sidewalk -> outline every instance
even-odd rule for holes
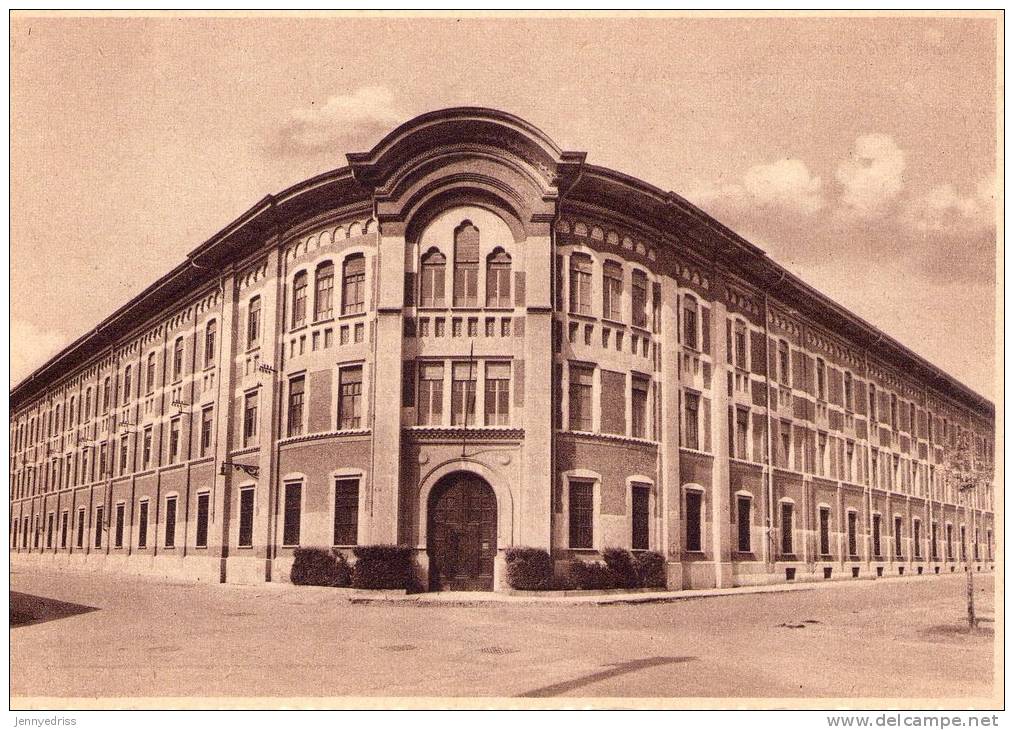
[[[921,576],[893,576],[875,579],[860,579],[849,581],[804,582],[708,589],[589,595],[563,595],[557,596],[504,594],[506,593],[453,591],[400,595],[355,595],[348,598],[351,604],[412,604],[425,606],[548,605],[566,606],[652,604],[741,595],[782,593],[874,585],[879,582],[896,580],[909,582],[956,577],[948,575],[925,575]]]

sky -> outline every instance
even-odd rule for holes
[[[489,106],[511,112],[540,127],[564,149],[586,151],[589,160],[686,196],[799,276],[985,396],[994,398],[996,283],[996,22],[995,17],[613,18],[377,17],[36,17],[14,14],[11,23],[11,385],[16,383],[144,288],[266,194],[346,164],[345,152],[366,151],[393,127],[422,112],[452,106]]]

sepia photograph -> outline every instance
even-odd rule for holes
[[[817,725],[888,725],[882,710],[965,712],[951,725],[992,728],[1003,705],[1003,12],[814,12],[20,12],[9,12],[9,703],[16,720],[93,709],[823,709]]]

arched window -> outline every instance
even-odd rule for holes
[[[149,395],[154,391],[155,385],[155,372],[156,366],[155,353],[151,352],[148,356],[146,378],[146,390]],[[90,389],[87,395],[88,400],[90,401]],[[88,410],[87,405],[85,410]]]
[[[747,325],[741,320],[737,319],[735,322],[734,331],[735,365],[738,369],[746,370],[748,366],[747,363]]]
[[[301,271],[295,275],[293,283],[292,322],[292,327],[295,328],[302,326],[305,322],[306,315],[307,275],[306,271]]]
[[[104,379],[103,384],[102,409],[104,413],[108,412],[110,406],[111,386],[110,379],[108,376]]]
[[[319,321],[333,316],[333,308],[334,264],[329,261],[318,265],[315,276],[315,305],[314,312],[315,320]]]
[[[621,265],[614,261],[608,260],[603,263],[603,311],[602,316],[607,319],[618,321],[622,321],[622,310],[623,274]]]
[[[84,420],[88,420],[91,416],[91,396],[92,392],[90,386],[86,391],[84,411]]]
[[[698,347],[698,306],[697,301],[693,296],[685,295],[683,298],[683,338],[685,346],[696,350]]]
[[[505,308],[510,306],[511,290],[511,257],[501,248],[496,248],[487,258],[487,271],[486,275],[487,295],[486,307],[494,307]]]
[[[591,315],[591,292],[592,262],[591,257],[584,254],[576,253],[570,256],[570,311],[573,313]]]
[[[420,286],[420,306],[427,307],[437,307],[444,306],[444,301],[446,257],[433,247],[422,257],[422,274]]]
[[[636,269],[632,273],[632,287],[631,294],[632,316],[632,324],[637,327],[647,328],[647,278],[645,272]]]
[[[343,267],[342,300],[342,314],[357,314],[365,311],[365,256],[361,254],[354,254],[349,256],[344,260]]]
[[[787,342],[783,340],[778,340],[778,379],[781,384],[786,386],[790,386],[790,359],[789,346]]]
[[[253,298],[249,301],[247,336],[247,346],[249,347],[258,342],[260,330],[260,319],[261,301],[259,296]]]
[[[479,231],[471,222],[466,220],[454,230],[454,286],[453,305],[463,307],[478,307],[477,286],[479,262]]]
[[[173,379],[177,380],[182,377],[183,369],[184,342],[182,337],[178,337],[174,344],[173,359]]]
[[[76,397],[71,395],[68,415],[69,425],[73,426],[76,422],[76,417],[77,413],[76,408]],[[24,430],[23,425],[18,428],[19,434],[19,443],[23,443]],[[128,373],[129,371],[129,365],[128,367]]]
[[[217,326],[217,320],[210,320],[206,327],[204,356],[205,354],[205,365],[209,366],[214,363],[216,348]]]

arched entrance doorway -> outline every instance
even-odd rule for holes
[[[468,472],[455,472],[442,478],[432,490],[428,502],[427,548],[430,561],[430,589],[435,590],[492,590],[494,560],[497,550],[497,513],[496,498],[492,488],[483,478]]]

